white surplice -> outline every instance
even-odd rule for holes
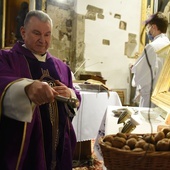
[[[131,71],[132,71],[133,74],[134,72],[133,83],[135,87],[136,85],[137,89],[140,89],[140,96],[141,94],[139,106],[142,107],[149,107],[150,105],[150,98],[151,88],[152,76],[150,75],[153,75],[153,90],[155,86],[161,70],[163,66],[164,62],[164,58],[160,58],[157,54],[156,52],[169,44],[170,44],[170,42],[166,35],[162,33],[161,34],[155,37],[153,42],[150,43],[145,46],[146,52],[148,57],[148,61],[149,61],[151,67],[149,67],[146,56],[144,50],[142,54],[133,66]],[[150,107],[154,107],[155,106],[152,102]],[[151,71],[152,68],[152,73]]]

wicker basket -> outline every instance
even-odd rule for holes
[[[170,170],[170,151],[162,152],[164,151],[146,152],[147,151],[136,152],[125,150],[120,149],[116,148],[110,146],[104,142],[103,141],[104,137],[103,137],[99,139],[99,143],[102,153],[104,161],[104,164],[107,169],[108,170]]]

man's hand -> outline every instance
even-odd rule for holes
[[[69,88],[65,85],[59,81],[57,80],[55,81],[56,85],[56,86],[52,88],[59,94],[59,95],[70,98],[71,96],[71,92]]]
[[[58,92],[54,89],[47,84],[49,83],[38,81],[37,80],[35,81],[31,84],[25,87],[25,90],[27,95],[30,100],[31,101],[36,104],[39,105],[45,104],[46,103],[50,103],[54,101],[55,100],[55,96],[60,94],[58,93],[60,92]]]

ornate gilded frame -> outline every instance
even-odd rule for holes
[[[140,34],[138,35],[142,35],[141,34],[144,28],[144,26],[143,22],[147,19],[148,19],[148,18],[152,13],[153,15],[154,1],[155,0],[141,0],[141,21]],[[144,34],[143,33],[142,37],[140,37],[141,39],[141,41],[139,45],[139,53],[140,55],[143,51],[144,47],[146,43],[146,35]],[[141,43],[142,41],[143,43],[143,44]]]
[[[3,3],[3,12],[2,17],[3,15],[2,20],[2,35],[1,33],[2,37],[2,48],[6,47],[5,46],[5,28],[6,14],[6,0],[4,0]]]
[[[157,53],[159,57],[163,57],[165,58],[165,62],[162,70],[158,79],[158,81],[156,85],[151,98],[152,102],[156,104],[156,105],[164,110],[169,113],[170,113],[170,44],[165,47],[157,52]]]

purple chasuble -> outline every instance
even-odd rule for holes
[[[0,86],[1,104],[0,137],[0,169],[7,170],[12,170],[17,168],[20,170],[50,170],[51,168],[52,154],[53,150],[52,143],[52,127],[50,117],[50,111],[49,104],[45,104],[35,108],[32,119],[31,123],[26,123],[11,119],[3,115],[3,96],[6,91],[5,87],[9,84],[18,79],[23,78],[27,78],[40,80],[49,82],[51,83],[53,79],[56,80],[60,80],[64,84],[75,91],[76,94],[80,101],[80,94],[73,88],[70,69],[63,62],[47,53],[47,57],[46,62],[42,62],[38,61],[30,51],[23,47],[21,43],[17,42],[13,48],[9,51],[0,51],[0,77],[1,81]],[[72,158],[76,143],[76,139],[73,127],[69,117],[68,116],[66,111],[65,106],[62,102],[57,102],[59,123],[58,125],[59,133],[59,139],[56,152],[56,170],[72,170]]]

